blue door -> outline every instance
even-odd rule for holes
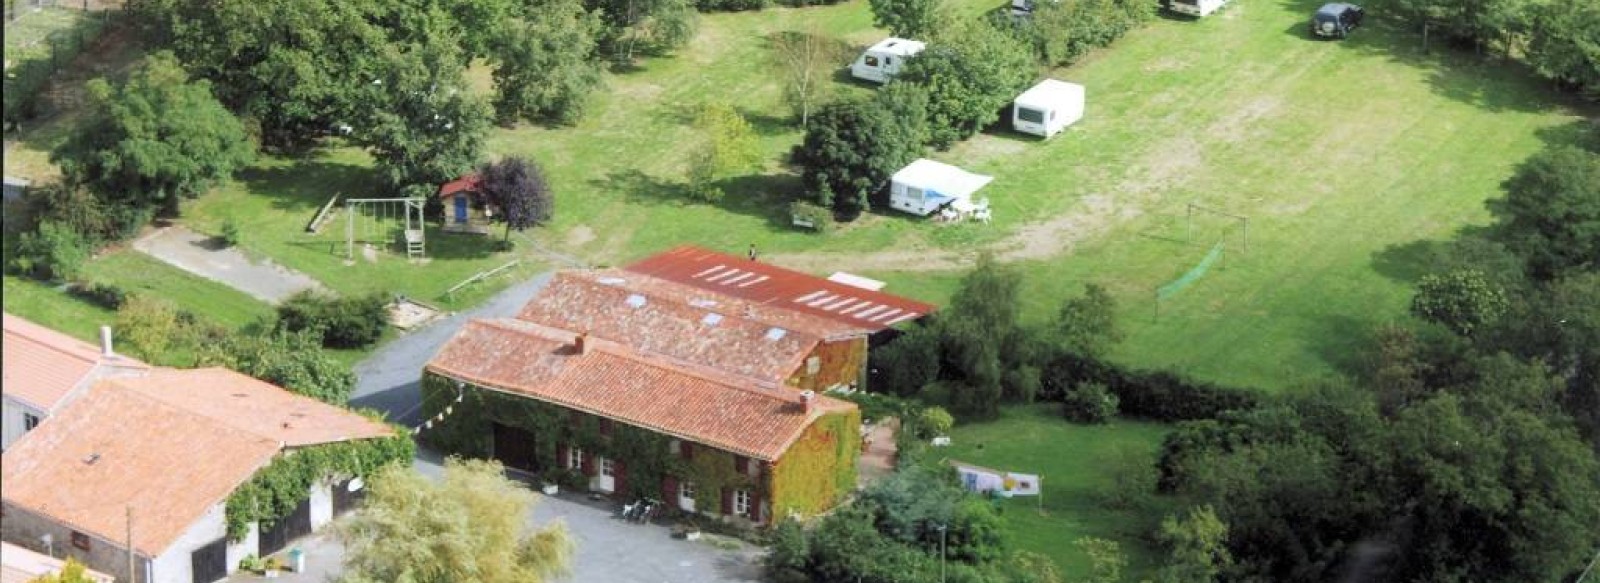
[[[468,206],[468,202],[465,196],[459,196],[454,198],[455,222],[460,223],[467,223]]]

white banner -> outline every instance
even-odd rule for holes
[[[950,461],[958,470],[962,486],[970,491],[979,492],[993,492],[1003,496],[1036,496],[1041,495],[1042,484],[1040,476],[995,470],[954,461]]]

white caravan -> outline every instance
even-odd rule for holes
[[[895,209],[925,217],[947,204],[957,203],[970,203],[971,195],[993,180],[990,176],[974,174],[957,167],[926,159],[919,159],[892,175],[890,191],[890,206]]]
[[[866,50],[851,66],[851,72],[854,77],[879,83],[886,83],[903,67],[906,60],[924,50],[926,44],[918,41],[891,37],[879,42]]]
[[[1014,99],[1013,112],[1013,126],[1016,131],[1049,138],[1081,119],[1085,109],[1085,88],[1081,85],[1047,78]]]
[[[1168,7],[1172,11],[1197,17],[1203,17],[1211,14],[1227,4],[1228,0],[1170,0]]]

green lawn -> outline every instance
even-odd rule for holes
[[[90,280],[114,282],[126,292],[163,298],[205,319],[237,329],[273,314],[271,306],[244,293],[216,282],[191,274],[137,251],[123,250],[96,259],[85,266],[85,277]]]
[[[1156,499],[1150,508],[1140,510],[1108,510],[1097,503],[1096,495],[1112,483],[1107,469],[1130,456],[1153,464],[1158,446],[1169,428],[1165,425],[1118,420],[1108,425],[1094,426],[1071,424],[1062,419],[1057,406],[1039,405],[1007,407],[996,422],[958,426],[952,433],[952,447],[933,450],[933,455],[1000,470],[1041,475],[1044,498],[1020,497],[1002,501],[1012,546],[1050,556],[1063,570],[1067,581],[1081,581],[1089,568],[1088,557],[1070,544],[1079,537],[1090,536],[1118,541],[1130,560],[1126,579],[1136,581],[1151,574],[1159,564],[1159,552],[1146,539],[1172,504],[1170,500]]]

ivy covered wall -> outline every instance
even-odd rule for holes
[[[452,380],[428,373],[421,384],[426,416],[431,417],[450,405],[455,408],[442,422],[421,434],[425,441],[445,453],[473,457],[490,457],[495,423],[522,429],[533,435],[532,459],[544,478],[571,488],[588,489],[588,476],[567,469],[558,456],[561,447],[581,447],[584,451],[620,462],[619,495],[625,498],[648,497],[667,502],[676,509],[676,492],[666,492],[664,486],[687,480],[696,484],[696,508],[702,512],[725,513],[723,490],[750,490],[755,506],[768,501],[775,516],[784,516],[777,496],[787,496],[789,507],[809,514],[827,508],[855,486],[855,459],[859,451],[859,413],[829,415],[811,426],[774,471],[774,466],[751,459],[747,463],[761,468],[755,477],[738,471],[735,454],[696,443],[688,459],[672,451],[670,436],[618,422],[603,436],[599,418],[539,401],[467,385],[459,391]],[[463,396],[462,403],[454,403],[458,392]]]
[[[335,478],[364,478],[391,463],[410,463],[415,454],[415,446],[408,429],[393,425],[396,435],[391,437],[339,442],[294,449],[284,452],[230,495],[226,502],[226,529],[229,540],[237,541],[245,537],[252,522],[258,522],[264,530],[291,513],[299,504],[309,498],[311,487],[318,482]]]
[[[807,368],[804,362],[786,382],[789,386],[821,392],[835,385],[849,385],[853,383],[865,383],[864,373],[867,356],[867,339],[863,337],[822,343],[807,356],[818,358],[819,369],[817,374],[807,374]]]
[[[860,410],[846,412],[827,415],[814,422],[774,465],[770,487],[773,493],[772,506],[775,516],[780,518],[792,514],[808,517],[828,509],[840,502],[855,487],[860,446]]]

